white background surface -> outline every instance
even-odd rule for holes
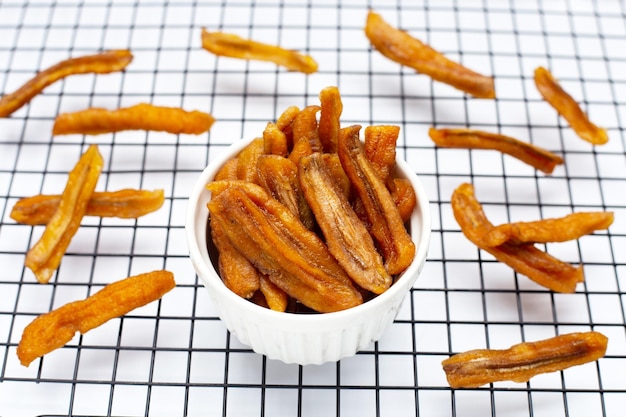
[[[626,398],[625,274],[626,254],[626,159],[624,149],[626,75],[625,6],[620,1],[470,1],[362,2],[352,1],[278,2],[158,1],[28,2],[1,0],[0,5],[0,93],[10,93],[39,71],[67,57],[89,54],[102,49],[130,48],[136,57],[125,73],[75,76],[55,84],[9,118],[0,119],[0,409],[2,416],[64,415],[117,416],[321,416],[621,416]],[[198,174],[222,147],[238,137],[256,136],[289,105],[317,104],[317,93],[325,86],[338,85],[344,100],[343,124],[400,124],[399,154],[419,173],[431,200],[433,234],[428,263],[393,325],[378,343],[341,363],[302,367],[264,359],[226,333],[188,260],[183,228],[186,198]],[[164,188],[167,198],[163,209],[137,220],[86,218],[50,284],[37,285],[31,272],[23,267],[24,255],[44,229],[16,224],[8,215],[16,199],[40,193],[61,193],[68,172],[89,143],[98,143],[106,163],[97,190],[114,190],[127,187]],[[554,294],[517,275],[465,240],[452,216],[449,201],[455,187],[467,181],[475,184],[477,196],[493,223],[552,217],[585,210],[612,210],[617,215],[611,229],[572,242],[548,245],[547,251],[566,261],[585,264],[586,282],[573,294]],[[454,352],[483,347],[502,348],[568,331],[598,329],[610,338],[607,356],[598,362],[534,378],[527,384],[501,383],[472,390],[449,390],[439,362]],[[160,267],[174,271],[178,286],[161,300],[85,334],[25,369],[14,354],[23,328],[38,314],[92,293],[106,283]],[[370,6],[386,19],[474,70],[496,76],[497,100],[477,100],[395,64],[370,49],[362,28]],[[52,137],[51,128],[56,114],[92,106],[115,108],[143,101],[211,112],[218,119],[208,135],[191,136],[136,132],[86,137],[79,135]],[[511,158],[487,151],[436,149],[426,134],[430,126],[481,128],[529,141],[564,156],[565,164],[548,177]],[[319,72],[308,76],[288,72],[269,63],[217,58],[200,48],[200,28],[230,32],[309,53],[319,62]],[[579,139],[540,97],[531,78],[538,65],[547,66],[597,123],[609,129],[610,143],[596,148]]]

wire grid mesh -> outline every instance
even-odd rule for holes
[[[626,78],[625,8],[621,1],[514,0],[428,1],[293,1],[23,1],[0,0],[0,91],[8,94],[40,70],[63,59],[104,49],[130,48],[136,58],[123,74],[73,76],[53,85],[9,118],[0,119],[0,266],[0,414],[13,416],[52,415],[171,415],[502,416],[623,416],[626,362],[625,300],[626,168],[624,133]],[[321,87],[338,85],[344,101],[343,124],[400,124],[399,154],[417,171],[431,199],[433,233],[428,263],[391,327],[380,340],[353,357],[320,366],[288,365],[259,356],[226,332],[187,258],[183,224],[187,196],[198,174],[219,150],[238,138],[256,136],[289,105],[315,104]],[[89,143],[98,143],[106,165],[97,189],[112,190],[129,187],[166,190],[166,203],[160,211],[135,220],[85,218],[51,284],[39,285],[23,265],[25,254],[43,229],[16,224],[8,215],[17,198],[42,193],[59,193],[74,162]],[[617,215],[611,228],[573,242],[547,245],[548,252],[566,261],[585,264],[586,282],[573,294],[550,293],[469,244],[452,217],[449,201],[453,190],[462,182],[471,182],[493,223],[551,217],[584,210],[612,210]],[[537,377],[525,384],[499,383],[472,390],[450,390],[439,363],[452,353],[482,347],[499,348],[571,331],[599,330],[611,339],[606,357],[595,363]],[[178,286],[162,299],[81,336],[27,368],[19,365],[15,352],[22,330],[36,315],[95,292],[106,283],[160,267],[174,271]],[[368,8],[470,68],[496,77],[496,100],[473,99],[393,63],[371,50],[362,30]],[[96,136],[51,136],[51,127],[57,113],[93,106],[115,108],[143,101],[211,112],[218,120],[209,134],[200,137],[149,132],[128,132]],[[549,177],[497,152],[436,149],[426,135],[429,127],[478,127],[518,137],[563,155],[566,162]],[[311,53],[320,64],[319,72],[309,76],[288,72],[269,64],[214,57],[200,48],[200,28],[217,29]],[[533,69],[547,65],[597,124],[608,128],[610,142],[595,148],[580,140],[539,96],[532,82]]]

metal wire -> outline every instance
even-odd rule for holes
[[[624,4],[618,0],[448,1],[228,1],[0,1],[0,92],[6,95],[41,70],[65,58],[105,49],[129,48],[136,57],[125,72],[98,76],[73,76],[54,84],[9,118],[0,119],[0,375],[0,414],[5,415],[173,416],[309,415],[364,416],[443,416],[508,415],[619,416],[626,396],[626,323],[624,287],[626,242],[626,156],[625,149],[626,31]],[[315,104],[321,87],[338,85],[344,101],[343,124],[396,124],[402,127],[398,154],[412,165],[424,184],[431,199],[433,236],[427,265],[384,338],[351,358],[319,366],[297,366],[269,360],[253,352],[226,331],[188,261],[183,224],[187,196],[198,174],[220,150],[238,138],[256,136],[289,105]],[[24,255],[44,229],[18,224],[8,216],[18,198],[41,193],[59,193],[73,164],[87,144],[98,143],[106,162],[98,190],[128,188],[165,189],[166,205],[157,212],[135,220],[85,218],[52,282],[41,286],[24,266]],[[550,253],[570,263],[584,263],[586,280],[574,294],[553,294],[494,260],[464,238],[450,210],[451,193],[461,182],[471,182],[493,223],[552,217],[582,210],[613,210],[616,220],[610,229],[572,242],[545,246]],[[610,341],[606,357],[595,363],[536,377],[526,384],[498,383],[471,390],[450,390],[439,363],[453,353],[481,347],[499,348],[571,331],[593,329],[605,333]],[[81,336],[26,368],[19,365],[15,352],[23,328],[39,314],[95,292],[108,282],[159,267],[173,271],[178,287],[158,301]],[[369,46],[362,29],[368,8],[466,66],[496,78],[497,99],[477,100],[387,60]],[[198,137],[147,132],[127,132],[97,136],[51,136],[55,115],[92,106],[115,108],[143,101],[211,112],[218,120],[209,134]],[[562,155],[566,162],[549,177],[498,153],[435,148],[426,135],[429,127],[475,127],[516,136]],[[288,72],[271,64],[215,57],[200,48],[200,30],[204,27],[308,52],[320,62],[320,72],[309,76]],[[580,140],[539,96],[532,82],[532,71],[538,65],[548,66],[596,123],[609,129],[610,143],[594,147]]]

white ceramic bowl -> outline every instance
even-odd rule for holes
[[[393,321],[404,299],[423,268],[426,259],[431,230],[429,208],[429,203],[422,186],[413,170],[402,160],[397,161],[398,174],[410,180],[416,192],[418,203],[410,221],[410,233],[416,245],[416,253],[414,261],[392,286],[384,293],[358,306],[343,311],[320,314],[305,314],[276,312],[256,305],[234,294],[223,283],[212,262],[207,243],[208,210],[206,205],[210,198],[210,193],[205,187],[214,177],[219,168],[228,160],[237,154],[250,141],[242,139],[230,146],[205,169],[197,180],[188,201],[186,229],[190,258],[198,275],[208,290],[222,320],[230,331],[244,344],[249,346],[256,352],[284,362],[305,365],[336,361],[353,355],[381,337],[384,331]]]

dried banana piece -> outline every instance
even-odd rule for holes
[[[393,200],[400,214],[401,218],[405,223],[409,222],[417,204],[417,197],[414,189],[409,180],[402,178],[394,178],[387,181],[387,186],[390,191]]]
[[[323,160],[322,153],[315,153],[309,156],[301,158],[299,165],[299,177],[302,189],[317,222],[324,235],[329,250],[346,272],[359,286],[376,294],[380,294],[390,287],[393,279],[385,269],[382,258],[377,251],[370,233],[354,211],[347,199],[335,183],[331,174]]]
[[[302,54],[292,50],[288,50],[280,47],[242,38],[234,34],[230,34],[221,32],[210,32],[203,28],[201,36],[202,40],[202,47],[206,50],[216,55],[251,60],[269,61],[293,71],[302,72],[308,74],[316,72],[318,68],[318,64],[311,56]]]
[[[260,287],[261,283],[262,275],[242,253],[234,247],[228,238],[221,223],[210,218],[211,235],[212,239],[219,254],[218,259],[218,268],[220,276],[226,287],[239,296],[246,299],[250,299]]]
[[[13,93],[3,96],[0,100],[0,117],[7,117],[27,103],[34,97],[50,85],[59,80],[72,75],[92,73],[103,74],[120,71],[126,68],[133,61],[133,56],[129,50],[109,50],[97,54],[72,58],[64,60],[42,71]]]
[[[93,193],[87,204],[85,215],[90,216],[128,218],[137,218],[157,210],[164,204],[164,190],[151,190],[123,189],[117,191],[97,192]],[[10,217],[19,223],[33,225],[46,225],[57,209],[61,200],[61,195],[37,195],[18,200],[11,211]]]
[[[397,142],[400,130],[400,126],[390,125],[375,125],[373,126],[367,126],[364,131],[364,152],[383,182],[386,184],[391,175],[396,163],[396,154]]]
[[[292,161],[297,164],[300,158],[311,154],[315,152],[321,152],[323,148],[318,132],[318,125],[317,114],[320,110],[320,106],[314,105],[310,105],[301,110],[297,116],[295,117],[291,126],[293,141],[293,147],[288,157]]]
[[[578,212],[559,218],[546,219],[530,222],[522,222],[508,223],[496,226],[484,235],[482,239],[486,245],[493,246],[498,246],[506,242],[518,243],[538,243],[561,242],[570,240],[574,240],[598,230],[606,229],[613,223],[614,215],[612,212]]]
[[[340,123],[340,117],[343,110],[343,105],[339,90],[335,85],[321,90],[319,96],[321,109],[318,129],[320,142],[322,143],[324,152],[331,153],[336,152],[339,133],[341,128]]]
[[[475,198],[473,185],[465,183],[456,188],[452,196],[451,203],[454,216],[460,226],[463,233],[468,239],[478,247],[490,253],[498,260],[508,265],[516,271],[528,277],[540,285],[557,292],[570,293],[575,291],[576,285],[584,280],[583,270],[582,266],[575,267],[556,258],[540,250],[532,244],[518,244],[504,243],[498,246],[487,246],[482,238],[494,228],[487,218],[480,203]]]
[[[268,277],[261,275],[260,284],[260,292],[263,296],[268,308],[275,311],[284,312],[287,310],[289,303],[289,297],[287,293],[281,289],[271,281]]]
[[[535,69],[534,80],[537,88],[544,99],[567,121],[578,136],[590,143],[596,145],[601,145],[607,143],[609,138],[606,130],[597,126],[589,120],[588,116],[583,112],[579,105],[559,84],[550,71],[543,67],[539,67]]]
[[[563,158],[551,152],[531,144],[508,136],[470,129],[438,129],[430,128],[429,135],[433,142],[439,146],[451,148],[480,149],[495,150],[514,157],[527,164],[547,174],[551,174],[556,166],[564,163]]]
[[[263,132],[263,142],[264,146],[263,153],[269,155],[276,155],[285,157],[288,156],[290,145],[287,136],[284,131],[280,129],[276,123],[268,122]]]
[[[415,255],[415,245],[405,227],[399,212],[388,190],[365,154],[363,146],[359,138],[360,126],[352,126],[342,129],[338,144],[338,154],[345,172],[350,179],[356,192],[363,203],[363,207],[371,227],[370,231],[381,249],[387,271],[391,275],[399,274],[407,268],[413,260]]]
[[[418,72],[429,76],[433,79],[450,85],[469,94],[479,98],[495,98],[494,78],[482,75],[448,59],[444,55],[410,35],[406,32],[395,28],[390,25],[377,13],[370,11],[367,17],[365,32],[372,45],[382,54],[391,60],[414,69]]]
[[[264,154],[264,138],[256,138],[241,150],[237,156],[237,169],[236,171],[237,179],[254,183],[258,183],[258,175],[257,162],[259,157]]]
[[[83,334],[113,319],[158,299],[175,287],[174,276],[170,271],[158,270],[126,278],[109,284],[86,299],[66,304],[59,308],[39,316],[28,325],[24,330],[17,349],[17,355],[22,365],[27,366],[35,359],[63,346],[72,339],[77,332]]]
[[[47,283],[59,265],[66,250],[79,227],[100,175],[103,165],[103,160],[96,145],[91,145],[79,160],[68,176],[67,184],[63,192],[59,206],[48,223],[39,241],[28,251],[24,264],[31,269],[40,283]]]
[[[317,235],[309,230],[283,205],[266,193],[260,186],[247,182],[221,182],[208,183],[207,188],[216,194],[208,204],[210,215],[222,224],[223,229],[233,245],[260,271],[269,278],[272,283],[303,304],[319,312],[329,312],[342,310],[361,304],[363,300],[360,293]]]
[[[315,224],[315,220],[312,212],[302,191],[298,175],[298,166],[289,159],[275,155],[261,155],[257,160],[258,183],[272,196],[287,207],[310,230],[314,228]]]
[[[570,367],[594,361],[604,356],[606,351],[608,340],[603,334],[596,332],[583,332],[566,334],[535,342],[520,343],[509,348],[500,350],[490,349],[473,350],[457,354],[441,362],[449,384],[452,388],[472,388],[498,381],[526,382],[535,375],[563,370]]]
[[[146,103],[141,103],[130,107],[111,110],[100,108],[93,108],[71,113],[63,113],[57,116],[53,128],[53,135],[76,134],[82,134],[95,135],[130,130],[162,131],[174,134],[193,134],[197,135],[207,132],[211,127],[215,120],[211,114],[198,111],[187,111],[180,108],[157,106]]]

